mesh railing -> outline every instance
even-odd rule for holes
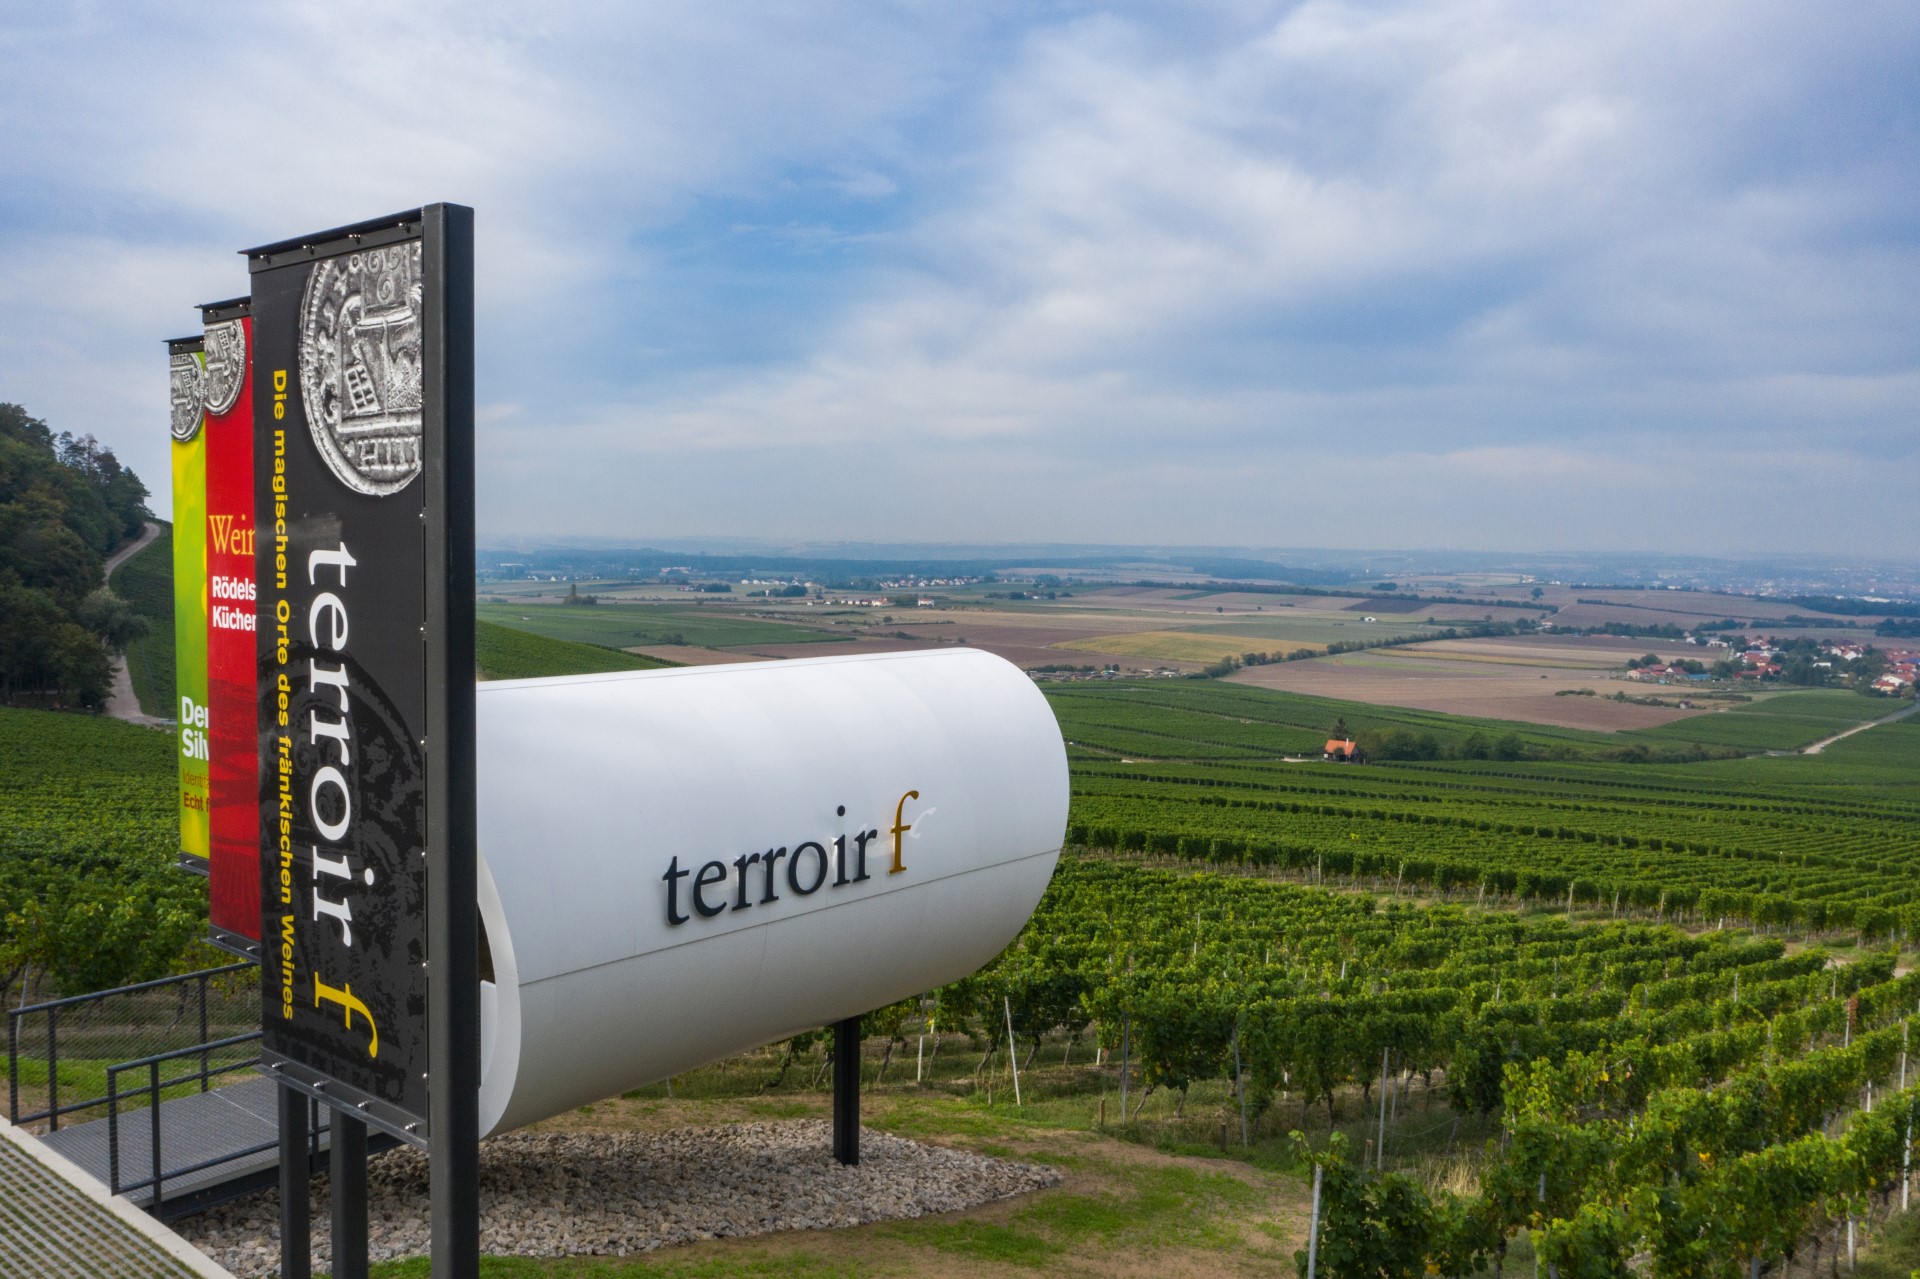
[[[160,1055],[180,1055],[174,1068],[191,1067],[182,1081],[160,1089],[162,1098],[208,1089],[247,1076],[239,1067],[257,1060],[260,1000],[257,965],[244,962],[7,1011],[8,1114],[13,1123],[42,1131],[107,1117],[111,1067]],[[144,1091],[118,1101],[119,1111],[147,1105],[153,1094]]]
[[[164,1214],[164,1178],[179,1178],[225,1165],[238,1158],[278,1148],[278,1136],[241,1147],[231,1142],[213,1143],[213,1152],[181,1162],[163,1157],[162,1106],[146,1104],[145,1167],[130,1171],[124,1167],[131,1152],[121,1130],[121,1113],[168,1094],[169,1087],[198,1084],[203,1092],[215,1077],[248,1070],[257,1055],[258,1031],[231,1038],[197,1045],[111,1066],[107,1070],[108,1112],[109,1192],[116,1195],[144,1189],[149,1192],[148,1207],[157,1217]],[[204,1062],[230,1048],[252,1053],[252,1060],[207,1066]],[[206,1143],[196,1142],[195,1147],[204,1151]]]

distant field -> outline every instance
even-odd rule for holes
[[[476,657],[481,679],[507,679],[582,674],[668,667],[677,663],[589,644],[555,639],[481,620],[476,625]]]
[[[1412,635],[1431,634],[1435,629],[1424,624],[1424,613],[1418,618],[1404,614],[1379,614],[1373,623],[1363,620],[1368,614],[1360,612],[1295,609],[1288,609],[1249,617],[1243,614],[1222,622],[1238,635],[1251,638],[1266,648],[1327,645],[1336,642],[1365,643]],[[1203,631],[1207,629],[1202,623],[1179,628],[1191,631]]]
[[[1051,646],[1057,649],[1152,660],[1159,659],[1211,662],[1257,650],[1263,651],[1270,641],[1241,634],[1197,631],[1153,631],[1072,639]]]
[[[1663,742],[1686,742],[1759,750],[1795,750],[1898,709],[1897,704],[1847,691],[1806,690],[1769,694],[1754,702],[1712,715],[1698,716],[1634,733],[1634,737]]]
[[[1079,637],[1054,643],[1056,648],[1150,659],[1174,659],[1207,662],[1248,652],[1292,651],[1299,648],[1321,649],[1338,642],[1365,644],[1401,637],[1433,633],[1434,628],[1405,616],[1390,616],[1370,623],[1355,613],[1281,609],[1273,614],[1234,614],[1209,623],[1196,619],[1175,629],[1128,630],[1110,634]]]
[[[1338,721],[1354,734],[1398,731],[1431,735],[1442,748],[1452,746],[1476,732],[1490,738],[1511,735],[1526,746],[1542,751],[1561,749],[1592,754],[1616,749],[1621,743],[1613,736],[1512,721],[1478,719],[1259,689],[1222,681],[1169,680],[1067,685],[1047,690],[1067,741],[1079,749],[1147,759],[1268,760],[1285,755],[1318,755]]]
[[[840,638],[819,630],[740,617],[717,611],[711,614],[653,605],[622,605],[570,606],[546,604],[511,605],[480,603],[475,614],[482,620],[553,638],[618,649],[679,643],[718,648],[763,644],[786,644]]]
[[[1488,717],[1604,732],[1650,728],[1697,712],[1611,700],[1615,691],[1676,701],[1688,691],[1611,678],[1629,658],[1651,651],[1669,658],[1700,650],[1645,640],[1543,635],[1441,641],[1248,668],[1230,677],[1236,683],[1393,707],[1410,707],[1447,714]],[[1601,696],[1556,696],[1564,690],[1590,689]]]
[[[163,718],[175,717],[175,664],[171,526],[163,523],[156,539],[117,568],[109,580],[110,587],[149,622],[148,634],[129,645],[126,656],[129,677],[143,713]]]
[[[1625,661],[1649,651],[1672,661],[1686,653],[1685,646],[1646,640],[1541,636],[1512,636],[1436,641],[1392,649],[1394,658],[1428,662],[1437,661],[1617,672],[1624,674]]]

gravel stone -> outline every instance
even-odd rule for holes
[[[1057,1171],[861,1130],[861,1164],[848,1169],[832,1159],[830,1123],[811,1120],[642,1133],[513,1133],[481,1145],[481,1251],[486,1254],[532,1256],[625,1255],[706,1239],[854,1225],[954,1211],[1060,1183]],[[374,1261],[425,1254],[429,1245],[428,1164],[423,1152],[401,1147],[369,1159],[369,1255]],[[278,1194],[268,1190],[176,1224],[181,1235],[241,1279],[279,1275]],[[312,1182],[314,1271],[330,1270],[328,1185],[323,1176]]]

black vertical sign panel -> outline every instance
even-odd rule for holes
[[[429,221],[421,211],[249,251],[254,301],[263,1015],[263,1066],[280,1079],[420,1145],[428,1132],[428,857],[431,796],[428,727],[445,716],[446,683],[429,686],[429,640],[445,634],[444,590],[429,590],[430,556],[444,541],[444,502],[430,500],[427,421],[440,416],[430,388],[444,384],[434,353],[444,347],[443,279],[428,279]]]

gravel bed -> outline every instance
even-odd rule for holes
[[[625,1255],[703,1239],[854,1225],[952,1211],[1057,1184],[1061,1176],[1053,1170],[929,1145],[862,1129],[860,1165],[847,1169],[832,1159],[830,1123],[812,1120],[644,1133],[514,1133],[481,1145],[481,1251],[490,1255]],[[370,1258],[378,1260],[424,1254],[428,1248],[428,1179],[425,1155],[404,1147],[369,1159]],[[270,1190],[187,1219],[174,1228],[241,1279],[278,1275],[278,1196]],[[313,1257],[316,1274],[330,1268],[328,1185],[323,1176],[313,1181]]]

